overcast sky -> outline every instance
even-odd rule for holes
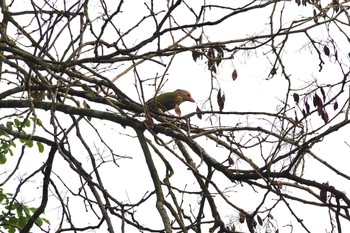
[[[267,81],[271,66],[267,49],[247,53],[241,51],[235,55],[234,59],[223,61],[219,67],[214,80],[214,87],[225,93],[226,98],[225,111],[256,111],[275,112],[282,104],[288,87],[285,79],[279,75]],[[117,154],[131,158],[117,161],[120,167],[106,163],[100,171],[107,188],[121,200],[134,203],[154,188],[135,134],[130,130],[105,122],[93,119],[92,124],[98,128],[103,127],[102,135]],[[191,53],[187,52],[177,55],[165,76],[166,82],[161,92],[171,91],[179,88],[189,90],[197,103],[185,103],[180,106],[183,114],[195,111],[197,105],[201,110],[209,109],[208,101],[212,79],[205,60],[194,62]],[[321,72],[318,71],[319,59],[309,46],[304,47],[307,37],[300,35],[292,35],[283,56],[287,63],[286,70],[290,75],[295,91],[315,80],[320,85],[342,79],[341,73],[333,58],[322,57],[326,62]],[[209,41],[224,41],[269,33],[268,17],[272,13],[265,8],[228,20],[219,26],[205,28]],[[349,126],[324,139],[314,147],[313,152],[343,172],[347,172],[349,148]],[[337,175],[328,171],[311,157],[306,163],[307,168],[304,175],[318,181],[326,181],[347,193],[349,192],[349,186],[344,184],[344,180]],[[325,232],[324,225],[319,223],[326,222],[329,218],[326,208],[313,208],[309,210],[305,205],[295,202],[295,209],[312,232]],[[143,2],[125,1],[122,13],[116,24],[126,30],[146,14],[147,10]],[[175,158],[170,155],[167,159],[178,169],[171,181],[180,187],[188,185],[188,189],[198,189],[195,180],[189,176],[189,171]],[[237,186],[228,193],[228,198],[246,200],[242,206],[253,210],[257,202],[261,201],[261,196],[250,189]],[[284,25],[289,25],[292,19],[303,15],[312,16],[311,8],[298,7],[294,2],[286,2],[282,21]],[[120,89],[132,97],[135,101],[139,101],[135,81],[135,74],[131,71],[115,82]],[[74,176],[69,167],[61,157],[57,156],[55,160],[54,171],[63,180],[68,180],[71,187],[79,183],[78,177]],[[136,68],[143,80],[153,78],[164,73],[166,68],[151,62],[146,62]],[[46,155],[40,155],[31,148],[29,156],[24,157],[24,164],[31,164],[26,168],[21,166],[22,171],[17,175],[18,180],[33,170],[35,163],[40,164],[45,160]],[[138,211],[137,216],[144,216],[144,222],[154,222],[154,226],[162,228],[159,216],[151,201]],[[72,207],[72,214],[79,213],[82,223],[89,222],[96,224],[95,216],[85,212],[84,203],[71,196],[69,203]],[[299,226],[294,220],[284,217],[285,209],[279,208],[274,211],[281,232],[290,232],[291,228],[285,225],[293,224],[294,232],[298,232]],[[127,42],[131,45],[137,43],[154,29],[154,25],[151,19],[132,35]],[[52,224],[54,230],[60,217],[57,211],[58,203],[50,202],[45,214]],[[91,134],[88,143],[92,146],[96,145],[96,149],[102,153],[103,149],[93,130],[88,130],[88,123],[82,123],[82,129],[86,135]],[[174,17],[182,15],[176,19],[194,23],[194,17],[188,14],[183,6],[174,12]],[[233,126],[247,120],[246,116],[219,119],[223,125]],[[208,145],[208,152],[222,162],[229,155],[218,152],[216,145]],[[28,192],[40,195],[41,180],[22,188],[28,188]],[[104,74],[111,79],[126,69],[128,65],[123,65],[118,68]],[[150,98],[155,94],[150,82],[145,82],[144,90],[146,99]],[[314,37],[321,38],[327,36],[326,31],[317,28],[311,31]],[[344,50],[339,51],[339,57],[346,62],[349,44],[344,41]],[[222,11],[207,11],[207,17],[214,20],[222,15]],[[315,128],[325,123],[317,117],[310,119],[310,125]],[[208,118],[198,119],[194,116],[190,123],[204,125],[208,123]],[[257,116],[255,120],[249,119],[252,125],[269,125]],[[165,171],[160,159],[155,158],[159,166],[159,172],[163,178]],[[221,214],[228,220],[234,215],[228,207],[222,204],[229,212]],[[91,19],[94,11],[97,15],[102,10],[97,4],[93,10],[91,6]],[[232,81],[231,74],[235,68],[239,74],[237,80]],[[5,166],[14,166],[17,159],[15,155]],[[224,179],[217,185],[233,186]],[[187,46],[194,45],[187,39],[182,45]],[[350,224],[346,223],[343,227],[344,232],[350,228]],[[338,104],[343,104],[347,97],[345,94]],[[14,192],[15,188],[8,184],[9,192]],[[194,203],[198,200],[188,199],[186,204]],[[216,4],[224,4],[226,1],[211,1]],[[72,149],[77,153],[82,149],[78,147]],[[335,115],[329,108],[330,118]],[[214,122],[218,123],[219,118],[213,117]],[[112,33],[106,40],[116,36]],[[169,43],[164,39],[164,48]],[[280,18],[276,18],[277,29]],[[81,163],[88,163],[89,159],[83,155],[87,159]],[[268,151],[272,149],[267,146],[264,150]],[[195,10],[197,2],[192,4]],[[301,117],[300,110],[296,113]],[[290,111],[292,118],[294,110]],[[38,203],[38,198],[32,203]],[[193,34],[199,35],[200,31]],[[15,1],[15,4],[23,2]],[[217,92],[213,92],[214,98]]]

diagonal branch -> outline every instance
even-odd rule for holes
[[[135,129],[138,138],[142,149],[145,156],[146,162],[152,178],[156,193],[157,198],[156,205],[164,224],[165,230],[166,233],[170,233],[172,232],[171,223],[168,215],[165,208],[164,209],[164,204],[165,200],[157,170],[153,161],[151,153],[147,144],[147,141],[142,131]]]
[[[58,148],[54,145],[52,145],[49,154],[48,159],[47,159],[43,173],[44,174],[43,185],[43,194],[40,206],[38,208],[33,215],[28,221],[27,223],[20,232],[23,233],[28,233],[31,229],[33,225],[35,222],[44,211],[46,207],[48,200],[48,188],[50,181],[50,177],[52,169],[53,159],[54,161],[54,156]]]

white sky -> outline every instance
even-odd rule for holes
[[[215,87],[222,89],[226,96],[225,111],[274,111],[284,98],[287,87],[287,82],[284,78],[277,76],[270,80],[266,81],[271,66],[265,54],[266,50],[258,50],[251,54],[238,53],[233,60],[224,61],[220,66],[216,76]],[[134,202],[140,199],[144,194],[154,188],[136,138],[126,137],[118,133],[135,134],[129,130],[124,130],[117,126],[104,122],[93,120],[94,127],[103,127],[102,133],[118,155],[130,156],[134,159],[126,159],[118,161],[119,167],[104,164],[101,173],[110,192],[124,202]],[[209,107],[203,105],[209,96],[210,84],[210,74],[204,61],[194,62],[190,53],[186,52],[177,56],[165,76],[167,80],[162,92],[170,91],[180,88],[189,90],[197,104],[187,103],[180,106],[183,114],[195,111],[196,105],[203,109]],[[293,83],[292,89],[316,79],[319,84],[342,79],[340,72],[334,63],[334,59],[323,58],[326,62],[323,68],[322,72],[318,72],[318,59],[315,53],[310,54],[310,49],[301,49],[305,42],[305,36],[291,36],[290,41],[287,46],[288,51],[282,55],[287,63],[286,69]],[[268,33],[268,17],[271,12],[266,9],[262,9],[238,18],[234,17],[218,27],[209,27],[205,29],[211,41],[222,41],[240,38],[252,35]],[[345,144],[349,135],[347,127],[324,139],[322,143],[317,144],[313,150],[318,156],[343,172],[347,172],[349,147]],[[309,208],[299,203],[293,205],[295,210],[301,217],[312,232],[326,232],[324,228],[330,229],[329,225],[317,224],[325,222],[329,218],[326,208]],[[348,192],[348,181],[324,170],[323,166],[311,159],[306,164],[305,177],[310,177],[320,182],[328,181],[338,189]],[[127,29],[141,18],[147,12],[142,1],[135,7],[135,1],[125,1],[123,8],[124,13],[120,17],[120,22],[115,22],[119,27]],[[261,195],[246,186],[242,188],[238,185],[227,195],[234,202],[252,210],[261,199]],[[172,165],[176,169],[175,174],[170,180],[181,188],[188,184],[188,189],[199,189],[186,168],[171,155],[167,156]],[[139,209],[136,216],[144,216],[143,221],[161,228],[159,216],[154,207],[154,201],[152,200]],[[87,222],[98,223],[91,212],[86,213],[82,202],[78,198],[70,197],[70,203],[72,207],[72,215],[77,214],[83,224]],[[58,175],[64,180],[69,181],[70,186],[78,185],[79,181],[70,170],[65,161],[56,155],[54,172],[65,172]],[[286,2],[283,22],[288,25],[293,18],[303,14],[312,15],[311,8],[299,7],[293,2]],[[134,84],[134,72],[130,72],[117,81],[116,85],[135,100],[139,100]],[[285,209],[279,208],[273,211],[273,215],[278,220],[279,232],[291,232],[287,224],[292,223],[294,227],[294,232],[300,232],[299,226],[289,216],[285,217]],[[142,79],[148,79],[163,74],[165,68],[147,61],[137,68]],[[46,159],[46,154],[40,156],[33,150],[28,150],[34,153],[24,157],[24,164],[31,164],[28,168],[23,167],[23,173],[19,173],[17,177],[26,175],[25,170],[30,171]],[[52,222],[52,229],[55,229],[56,219],[61,219],[56,211],[57,203],[50,202],[45,216]],[[219,161],[223,161],[229,155],[213,145],[207,148],[208,152]],[[129,45],[136,44],[147,35],[148,30],[142,29],[131,35],[127,42]],[[22,188],[32,194],[37,193],[40,197],[41,185],[40,180]],[[245,117],[222,118],[222,123],[230,126],[246,121]],[[182,6],[174,12],[174,17],[182,15],[176,19],[181,21],[194,20],[192,16],[188,17],[180,11],[186,9]],[[230,209],[223,204],[222,216],[227,221],[237,214]],[[344,51],[338,51],[344,62],[348,62],[347,56],[349,44],[344,42]],[[154,96],[154,87],[144,85],[146,99]],[[88,131],[92,135],[88,140],[90,145],[102,146],[92,131]],[[327,36],[325,30],[315,29],[311,33],[318,38]],[[105,75],[112,78],[124,70],[127,66],[125,65]],[[207,11],[207,17],[215,19],[221,15],[222,11],[213,12]],[[202,125],[206,124],[205,118],[200,120],[195,117],[190,122]],[[312,118],[312,126],[316,128],[324,123],[320,120]],[[222,187],[229,185],[224,177],[218,181],[218,185]],[[13,167],[17,157],[13,156],[5,166]],[[236,81],[232,81],[231,74],[235,68],[238,72],[238,77]],[[164,167],[158,159],[160,177],[164,176]],[[100,8],[96,4],[96,8],[90,7],[91,14],[100,12]],[[151,31],[154,27],[151,19],[146,27]],[[112,42],[115,35],[111,31],[111,35],[105,38]],[[82,163],[88,162],[87,155],[82,154],[79,158],[85,158]],[[186,206],[199,200],[185,200]],[[347,223],[343,225],[343,231],[350,229],[350,225]],[[255,124],[267,125],[265,121],[256,120]],[[213,104],[217,109],[215,96],[217,92],[213,92]],[[182,44],[189,46],[194,45],[188,40]],[[331,118],[335,113],[329,108],[328,112]],[[215,4],[226,4],[226,1],[216,1]],[[32,201],[29,197],[23,196],[23,200]],[[78,147],[73,149],[78,153],[82,149]],[[85,133],[88,127],[82,127]],[[167,47],[167,40],[162,46]],[[308,200],[317,201],[315,197]],[[37,203],[37,199],[29,203]],[[344,98],[338,104],[343,104]],[[271,149],[266,147],[266,153]],[[127,14],[131,10],[134,14]],[[15,192],[13,188],[8,192]],[[161,1],[162,5],[167,2]],[[45,153],[49,152],[47,147]],[[244,224],[242,230],[246,229]],[[291,98],[291,107],[293,102]]]

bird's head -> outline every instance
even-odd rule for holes
[[[188,91],[180,89],[178,89],[175,91],[177,94],[177,98],[176,102],[179,104],[186,101],[192,102],[196,102],[195,101],[191,96],[191,95]]]

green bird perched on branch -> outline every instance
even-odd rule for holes
[[[169,92],[161,94],[151,99],[146,102],[146,105],[149,109],[157,111],[162,113],[166,111],[168,111],[172,109],[175,109],[176,114],[180,116],[181,112],[179,106],[182,102],[188,101],[191,102],[195,102],[191,95],[188,91],[179,89],[178,89],[173,92]]]

